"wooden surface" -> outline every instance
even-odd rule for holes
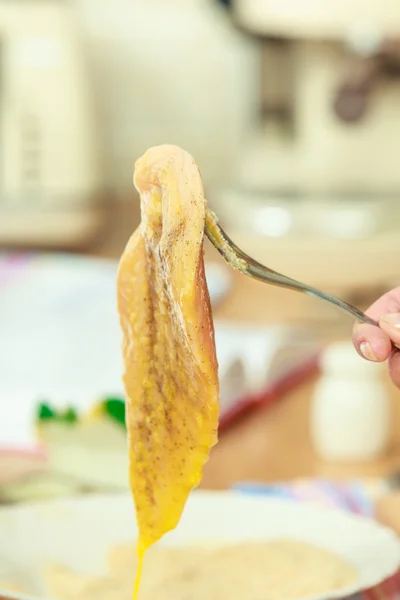
[[[247,480],[268,482],[313,476],[338,478],[386,476],[400,470],[400,392],[390,381],[385,372],[384,377],[392,403],[392,431],[390,445],[386,454],[378,460],[364,464],[338,464],[326,463],[318,459],[312,447],[309,430],[310,409],[316,379],[307,382],[291,392],[275,404],[253,414],[222,434],[218,445],[214,448],[210,461],[205,470],[202,486],[217,489],[229,487],[235,482]],[[347,339],[351,336],[352,319],[321,303],[303,295],[259,284],[235,274],[232,294],[215,314],[216,318],[265,322],[290,322],[307,327],[323,341]]]
[[[400,410],[399,393],[393,386],[388,384],[392,399],[393,427],[390,446],[386,455],[375,461],[364,464],[342,464],[326,463],[318,459],[312,447],[309,431],[309,418],[311,401],[315,380],[307,383],[289,394],[274,405],[253,414],[221,435],[219,443],[213,450],[211,459],[205,469],[202,486],[206,488],[219,489],[226,488],[239,481],[269,482],[287,480],[303,477],[314,477],[341,478],[386,476],[396,471],[400,471]]]

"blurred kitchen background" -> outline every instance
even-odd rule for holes
[[[335,2],[313,3],[299,9],[291,1],[282,5],[258,0],[192,0],[150,1],[108,0],[42,1],[0,2],[2,30],[2,217],[0,223],[0,242],[7,246],[60,248],[118,257],[130,231],[138,222],[138,208],[131,182],[134,160],[149,146],[166,142],[175,143],[191,151],[200,166],[209,201],[225,223],[252,254],[295,276],[326,286],[387,286],[396,281],[398,260],[393,248],[399,220],[398,191],[400,187],[399,152],[400,46],[397,37],[398,19],[394,3]],[[348,269],[342,270],[344,256]]]
[[[400,14],[395,0],[303,0],[23,0],[0,0],[0,141],[0,245],[1,395],[3,499],[25,498],[27,494],[55,493],[55,483],[43,478],[44,461],[55,456],[54,469],[64,473],[60,489],[69,489],[72,477],[84,478],[94,469],[83,460],[84,447],[93,453],[84,429],[76,438],[65,436],[65,422],[81,423],[80,413],[100,397],[118,401],[122,397],[114,287],[116,261],[139,220],[139,202],[132,185],[133,162],[151,145],[174,142],[194,155],[203,176],[208,201],[238,245],[274,269],[338,295],[364,309],[383,292],[400,283]],[[400,465],[400,424],[394,391],[379,366],[353,364],[347,344],[353,322],[330,306],[302,295],[248,281],[225,267],[217,254],[207,246],[207,272],[216,320],[224,408],[220,442],[206,471],[204,485],[223,488],[239,480],[278,480],[322,475],[384,477],[395,475]],[[363,432],[352,430],[358,442],[340,440],[322,449],[320,427],[328,426],[315,407],[321,394],[323,376],[338,384],[351,391],[349,403],[367,379],[376,396],[368,425],[362,413],[354,420],[365,424]],[[63,429],[42,430],[67,401],[75,409],[56,423]],[[41,446],[32,460],[31,426],[41,425]],[[104,446],[103,430],[95,430],[91,443]],[[124,437],[117,436],[116,455],[125,455]],[[345,412],[337,416],[336,430],[349,419]],[[103,457],[113,473],[116,462]],[[42,477],[31,479],[32,469]],[[42,408],[32,413],[40,399]]]

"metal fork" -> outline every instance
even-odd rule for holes
[[[377,322],[355,307],[348,303],[313,287],[302,283],[279,273],[263,265],[250,257],[244,252],[232,241],[219,224],[218,219],[214,212],[207,208],[206,213],[205,232],[210,241],[231,267],[252,278],[274,285],[301,292],[324,300],[351,314],[359,321],[363,323],[379,326]]]

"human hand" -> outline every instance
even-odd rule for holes
[[[400,286],[385,294],[374,303],[366,312],[366,314],[379,322],[379,328],[372,325],[366,324],[356,323],[353,330],[353,342],[355,347],[359,354],[368,360],[376,362],[382,362],[389,359],[388,364],[390,376],[395,384],[400,388],[400,350],[393,348],[393,344],[400,347]]]

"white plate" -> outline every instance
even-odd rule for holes
[[[321,595],[318,600],[342,597],[375,585],[396,572],[400,563],[400,543],[392,531],[362,517],[350,515],[334,509],[327,509],[287,500],[242,494],[238,492],[196,492],[191,495],[179,527],[164,538],[164,543],[183,544],[204,540],[223,541],[268,540],[279,537],[284,537],[315,544],[335,552],[356,566],[360,577],[354,585],[334,594]],[[40,576],[41,567],[46,563],[60,562],[80,571],[100,573],[105,569],[105,557],[112,545],[135,539],[136,528],[130,496],[124,495],[91,497],[3,509],[0,510],[0,579],[8,574],[23,573],[26,581],[30,583],[37,598],[45,598]]]

